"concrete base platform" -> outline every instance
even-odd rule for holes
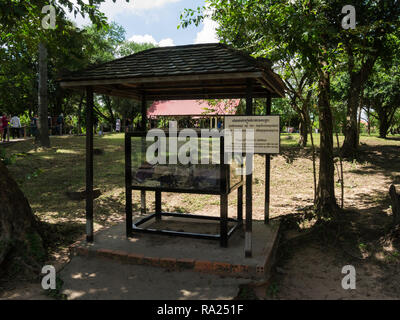
[[[136,265],[147,265],[155,267],[160,267],[170,270],[189,270],[233,277],[263,279],[269,274],[269,270],[273,262],[275,248],[277,243],[280,223],[276,221],[267,226],[261,221],[253,221],[253,256],[245,259],[244,248],[244,233],[242,229],[236,231],[229,240],[228,248],[221,248],[218,241],[151,234],[135,234],[130,238],[125,237],[125,224],[122,223],[103,231],[98,232],[95,236],[94,243],[83,241],[77,243],[71,247],[71,254],[76,255],[105,258]],[[168,223],[175,228],[179,226],[179,221],[166,220],[161,223],[163,228],[168,228]],[[186,227],[182,224],[181,229],[199,229],[198,220],[192,224],[186,222]],[[217,223],[213,222],[209,227],[210,232],[214,233]],[[202,228],[203,232],[207,229],[203,224]]]

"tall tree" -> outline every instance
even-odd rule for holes
[[[17,260],[22,262],[27,269],[31,269],[37,274],[45,253],[39,224],[21,190],[3,163],[0,163],[0,200],[1,204],[0,217],[0,271],[2,272],[14,266],[12,262]],[[21,55],[25,50],[29,52],[29,48],[36,47],[32,52],[37,50],[37,46],[40,39],[37,35],[38,27],[42,17],[41,10],[46,1],[20,0],[9,1],[0,1],[0,35],[0,42],[1,46],[0,55],[2,61],[1,70],[3,70],[3,61],[7,61],[5,57],[11,56],[14,62],[20,59]],[[91,0],[88,5],[79,0],[76,7],[72,1],[66,0],[60,0],[54,3],[58,11],[58,23],[65,21],[62,14],[64,6],[70,11],[89,15],[93,22],[100,24],[105,22],[104,15],[99,12],[98,5],[104,0]],[[55,31],[49,34],[56,38],[60,35]],[[0,74],[0,79],[2,83],[7,74]],[[26,65],[30,65],[30,61],[25,61]],[[7,71],[12,72],[8,65]],[[31,82],[28,77],[27,82]]]
[[[95,37],[90,41],[97,44],[93,47],[98,53],[94,55],[97,59],[98,62],[104,62],[112,59],[129,55],[153,48],[158,46],[151,43],[136,43],[132,41],[124,41],[124,31],[117,24],[111,24],[109,30],[100,34],[92,28],[87,29],[89,37]],[[134,119],[141,114],[141,103],[133,100],[116,97],[110,97],[106,95],[100,95],[95,111],[100,117],[109,122],[111,126],[115,126],[116,114],[118,114],[124,118],[128,117]],[[153,102],[148,101],[149,105]]]
[[[287,93],[289,96],[290,104],[299,117],[299,127],[300,135],[298,143],[300,147],[307,147],[308,137],[310,133],[310,109],[314,92],[314,80],[312,75],[304,70],[296,57],[288,56],[280,60],[281,68],[280,72],[282,75],[287,88]]]
[[[216,32],[221,40],[238,48],[259,56],[261,55],[268,56],[270,52],[281,50],[291,55],[298,54],[304,69],[315,75],[318,82],[318,109],[321,133],[319,177],[316,199],[316,210],[320,218],[335,216],[339,208],[336,202],[334,186],[333,136],[332,112],[330,104],[330,74],[335,65],[338,53],[340,49],[336,29],[341,22],[339,18],[340,12],[337,13],[337,21],[331,21],[329,14],[332,6],[325,1],[302,1],[298,0],[286,1],[282,0],[274,1],[265,1],[247,0],[236,2],[221,0],[211,0],[207,2],[209,11],[208,15],[220,24]],[[183,21],[181,25],[185,27],[191,23],[201,23],[205,8],[197,8],[197,17],[194,10],[186,9],[182,16]]]
[[[19,263],[23,266],[28,266],[28,269],[33,268],[37,270],[42,266],[38,264],[42,262],[45,256],[45,251],[38,221],[34,216],[27,200],[5,166],[0,159],[0,201],[2,205],[0,213],[0,275],[7,270],[15,268],[15,263]]]
[[[47,67],[47,48],[42,40],[39,44],[39,87],[38,93],[39,119],[39,128],[40,144],[44,147],[50,147],[50,143],[48,123],[48,104]]]
[[[375,63],[379,57],[385,60],[391,59],[393,53],[392,46],[392,35],[397,31],[400,26],[400,8],[399,1],[395,0],[376,0],[372,1],[360,0],[355,0],[350,3],[356,8],[356,19],[357,23],[354,29],[345,30],[339,26],[338,33],[339,38],[343,45],[345,54],[344,59],[347,63],[347,70],[350,80],[347,92],[347,109],[346,124],[344,132],[345,138],[342,148],[342,154],[348,157],[352,157],[356,155],[359,143],[358,114],[362,93],[366,83],[373,69]],[[336,13],[349,2],[345,0],[341,1],[333,1],[333,9],[331,15],[331,19],[335,19]]]
[[[377,119],[379,124],[379,136],[385,139],[390,129],[394,123],[396,113],[400,108],[400,59],[395,59],[393,64],[390,66],[384,66],[380,60],[376,65],[371,78],[367,83],[366,86],[364,101],[366,106],[370,111],[371,115]]]
[[[125,41],[118,49],[118,55],[122,57],[136,53],[144,50],[151,49],[157,46],[152,43],[138,43],[131,41]]]

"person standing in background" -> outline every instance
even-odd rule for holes
[[[38,142],[39,138],[39,132],[37,126],[38,118],[36,114],[35,114],[33,118],[31,120],[31,133],[34,138],[35,143]]]
[[[63,124],[64,120],[63,113],[62,113],[58,116],[57,121],[57,130],[59,135],[62,135],[63,129]]]
[[[0,118],[0,142],[2,142],[3,138],[3,127],[2,118]]]
[[[8,133],[8,125],[9,119],[8,119],[6,114],[4,113],[1,119],[2,123],[3,131],[3,141],[5,141],[7,137]]]
[[[125,121],[125,131],[128,132],[129,132],[130,127],[131,123],[130,119],[128,117]]]
[[[20,133],[21,125],[19,117],[15,115],[15,116],[12,117],[10,121],[11,131],[12,137],[13,139],[20,138]]]
[[[118,132],[118,134],[121,130],[121,121],[122,120],[118,119],[116,121],[116,132]]]
[[[99,121],[98,117],[94,114],[93,117],[93,126],[94,134],[98,133],[97,132],[97,128]]]
[[[48,123],[49,135],[52,135],[53,134],[52,127],[52,119],[50,115],[48,115]]]

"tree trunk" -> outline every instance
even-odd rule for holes
[[[81,98],[79,103],[78,112],[77,129],[77,133],[79,136],[82,132],[81,127],[81,120],[82,122],[81,116],[82,112],[82,108],[84,97],[83,93],[81,96]]]
[[[48,101],[47,78],[47,50],[44,43],[40,41],[39,48],[39,95],[38,99],[39,111],[39,121],[38,126],[40,138],[39,140],[42,147],[50,147],[49,131],[48,124]]]
[[[104,100],[108,111],[109,111],[110,115],[110,119],[109,119],[111,126],[112,130],[114,128],[115,124],[115,118],[114,113],[112,107],[112,101],[110,97],[108,96],[104,96]]]
[[[358,129],[357,114],[361,89],[361,82],[360,75],[352,73],[351,76],[350,87],[347,108],[347,119],[345,129],[345,139],[342,148],[342,155],[346,157],[353,157],[356,155],[358,147]]]
[[[317,186],[316,167],[316,156],[314,140],[313,135],[313,123],[311,123],[311,120],[309,116],[307,118],[307,123],[309,128],[312,152],[313,173],[314,195],[313,200],[314,205],[316,205],[316,198]]]
[[[41,263],[44,259],[46,255],[43,245],[42,238],[39,233],[39,223],[33,213],[27,200],[17,184],[10,174],[7,168],[0,161],[0,201],[1,205],[0,216],[0,270],[2,273],[22,268],[26,271],[38,271]]]
[[[361,128],[361,118],[362,114],[363,98],[363,91],[362,89],[359,103],[358,114],[358,122],[357,127],[358,131],[357,136],[357,146],[358,146],[360,142]]]
[[[361,67],[361,69],[357,72],[354,71],[355,65],[354,57],[352,52],[348,51],[349,55],[348,72],[350,76],[350,86],[348,95],[347,112],[347,118],[345,130],[345,139],[342,148],[342,156],[347,157],[354,157],[357,152],[359,141],[359,133],[358,128],[357,113],[360,103],[360,99],[364,84],[368,79],[368,78],[371,73],[376,60],[375,56],[368,57]]]
[[[331,217],[335,216],[338,210],[338,206],[336,202],[334,184],[334,172],[333,149],[333,119],[330,104],[330,74],[322,69],[320,72],[319,87],[318,108],[320,123],[320,159],[319,176],[316,200],[316,210],[320,218],[323,217]]]
[[[303,148],[307,146],[308,138],[308,129],[307,118],[307,114],[303,114],[303,111],[300,115],[300,130],[299,145]]]
[[[380,122],[379,133],[379,137],[383,139],[386,139],[388,130],[389,129],[387,123],[385,122],[381,123]]]
[[[395,225],[400,224],[400,196],[396,191],[396,189],[394,185],[392,184],[389,189],[389,194],[391,199],[392,205],[393,218],[393,222]]]
[[[386,109],[385,111],[382,105],[378,110],[377,113],[378,113],[379,131],[379,137],[385,139],[386,139],[387,134],[389,127],[388,114],[387,116]]]

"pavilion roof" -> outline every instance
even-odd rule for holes
[[[155,48],[143,51],[79,71],[70,73],[59,79],[61,86],[78,89],[82,89],[92,85],[94,92],[123,97],[141,99],[144,94],[147,100],[209,99],[220,98],[242,98],[246,96],[247,84],[250,79],[253,83],[253,97],[265,97],[270,94],[274,97],[284,97],[285,85],[279,76],[272,71],[270,64],[266,59],[257,59],[240,51],[219,43],[203,44]]]

